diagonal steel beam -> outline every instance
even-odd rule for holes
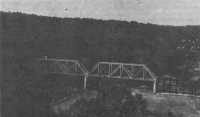
[[[108,74],[108,77],[112,77],[112,75],[118,71],[119,69],[120,71],[121,66],[118,66],[118,67],[114,69],[111,73]]]

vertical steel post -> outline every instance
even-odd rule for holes
[[[98,75],[99,73],[100,75],[99,71],[100,73],[100,67],[99,69],[100,65],[99,63],[97,66]]]
[[[74,66],[76,74],[78,71],[78,63],[75,63]]]
[[[111,65],[113,64],[109,64],[109,70],[108,74],[112,73],[111,72]]]
[[[142,69],[142,75],[143,81],[145,78],[145,71],[146,70]]]
[[[122,70],[123,64],[120,64],[120,79],[122,75]]]
[[[84,89],[88,88],[87,87],[87,83],[88,73],[85,73],[84,76]]]
[[[156,90],[157,86],[156,88],[157,81],[158,80],[154,79],[153,84],[153,93],[156,93]]]

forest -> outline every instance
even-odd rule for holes
[[[0,60],[0,69],[2,80],[2,93],[4,102],[3,105],[5,111],[4,115],[15,117],[26,117],[26,111],[28,114],[35,113],[34,109],[38,110],[40,106],[46,107],[47,96],[42,93],[44,89],[60,91],[55,89],[62,84],[54,84],[54,88],[43,79],[23,65],[31,64],[30,61],[31,60],[45,56],[56,58],[77,59],[82,63],[90,70],[94,63],[101,61],[123,62],[130,63],[140,63],[145,64],[159,77],[166,75],[172,76],[192,86],[190,82],[195,82],[199,81],[200,77],[199,71],[194,71],[199,67],[200,55],[200,26],[164,26],[152,24],[147,24],[135,22],[131,22],[111,20],[101,20],[81,18],[65,18],[49,17],[26,14],[20,13],[0,12]],[[44,108],[44,111],[40,110],[45,113],[47,112]],[[51,79],[51,82],[57,81]]]
[[[2,58],[7,60],[11,57],[18,58],[33,58],[45,56],[62,58],[77,59],[89,68],[97,61],[109,61],[133,63],[139,63],[146,64],[154,72],[159,76],[161,75],[168,74],[179,78],[186,77],[185,74],[189,74],[190,69],[196,65],[199,60],[200,40],[200,26],[163,26],[151,24],[145,24],[134,22],[130,22],[110,20],[105,21],[92,19],[68,18],[62,18],[38,16],[19,13],[12,13],[0,12],[1,46],[1,50]]]

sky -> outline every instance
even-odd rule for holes
[[[135,21],[145,23],[150,23],[164,25],[200,25],[200,0],[0,0],[0,10],[2,11],[21,12],[42,15],[46,16],[67,17],[72,17],[91,18],[108,20],[112,19],[113,20],[118,20]]]

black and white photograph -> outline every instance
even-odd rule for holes
[[[0,117],[200,117],[200,0],[0,0]]]

